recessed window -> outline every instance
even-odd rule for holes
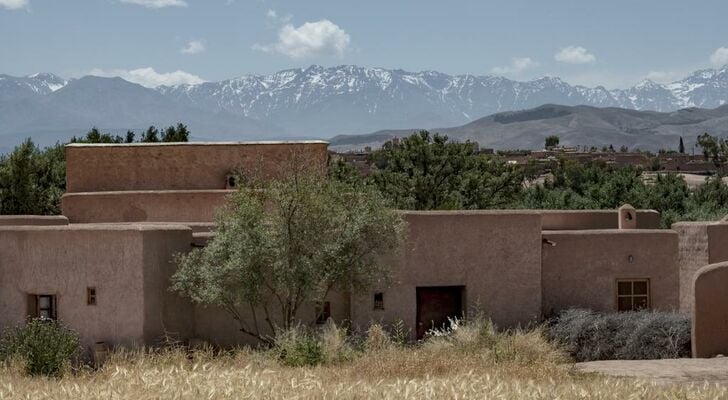
[[[320,305],[316,307],[316,324],[324,324],[331,316],[331,309],[329,301],[325,301]]]
[[[94,287],[87,287],[87,305],[95,305],[97,304],[96,297],[96,288]]]
[[[382,292],[375,292],[374,295],[373,309],[376,310],[384,310],[384,297]]]
[[[30,294],[28,297],[28,316],[32,318],[42,318],[55,319],[57,318],[56,307],[57,304],[55,295],[48,295]]]
[[[650,308],[650,294],[649,279],[621,279],[617,281],[617,311],[636,311],[648,309]]]

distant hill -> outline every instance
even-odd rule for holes
[[[117,78],[84,77],[79,79],[66,79],[47,73],[18,77],[0,74],[0,152],[6,151],[29,135],[41,144],[50,144],[85,132],[93,126],[115,133],[123,133],[128,129],[141,130],[152,124],[161,125],[183,122],[188,124],[195,138],[209,140],[228,140],[300,138],[325,138],[342,134],[363,134],[384,129],[408,129],[412,127],[449,127],[472,123],[484,116],[496,113],[528,109],[546,104],[579,105],[665,112],[691,107],[713,108],[728,104],[728,67],[696,71],[683,79],[667,84],[658,84],[647,80],[627,89],[611,89],[571,85],[556,77],[546,77],[524,82],[494,76],[450,75],[434,71],[411,72],[402,70],[343,65],[328,68],[314,65],[309,67],[285,70],[266,75],[247,75],[227,80],[190,85],[148,88]],[[585,122],[583,135],[613,134],[613,127]],[[647,142],[626,143],[630,145],[657,146],[657,141],[643,137]],[[600,143],[630,138],[618,135],[599,139]],[[513,135],[508,135],[518,143],[531,143],[529,138],[518,139]]]
[[[677,149],[681,135],[689,151],[697,136],[705,132],[720,136],[728,135],[728,105],[712,109],[688,108],[670,112],[639,111],[619,108],[599,108],[587,106],[567,106],[547,104],[533,109],[511,112],[497,113],[457,127],[428,129],[433,132],[438,132],[460,141],[477,141],[481,146],[499,149],[543,149],[545,138],[550,135],[558,135],[562,145],[577,146],[595,146],[599,147],[613,145],[616,149],[623,145],[644,150]],[[330,140],[332,149],[342,151],[362,149],[366,146],[377,147],[394,137],[404,137],[421,128],[386,130],[364,135],[339,135]]]

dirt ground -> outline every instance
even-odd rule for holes
[[[704,384],[707,380],[708,384],[719,384],[728,386],[728,357],[707,359],[679,359],[657,360],[624,360],[598,361],[578,363],[574,367],[580,372],[592,372],[621,377],[631,377],[655,382],[661,384],[687,383]]]

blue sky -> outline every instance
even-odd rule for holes
[[[521,80],[547,75],[558,76],[573,84],[602,85],[611,88],[630,86],[647,77],[662,83],[676,79],[696,69],[714,67],[728,63],[728,1],[617,0],[447,1],[368,0],[364,1],[317,0],[0,0],[0,74],[25,75],[37,72],[51,72],[70,78],[92,73],[100,75],[119,75],[146,85],[219,80],[252,73],[271,73],[282,69],[319,64],[326,66],[349,64],[403,69],[412,71],[433,70],[454,74],[502,75]]]

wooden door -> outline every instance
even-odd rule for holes
[[[447,286],[445,287],[419,287],[416,289],[417,303],[417,333],[417,340],[422,339],[427,331],[434,328],[439,329],[449,326],[449,318],[463,318],[463,302],[464,286]]]

